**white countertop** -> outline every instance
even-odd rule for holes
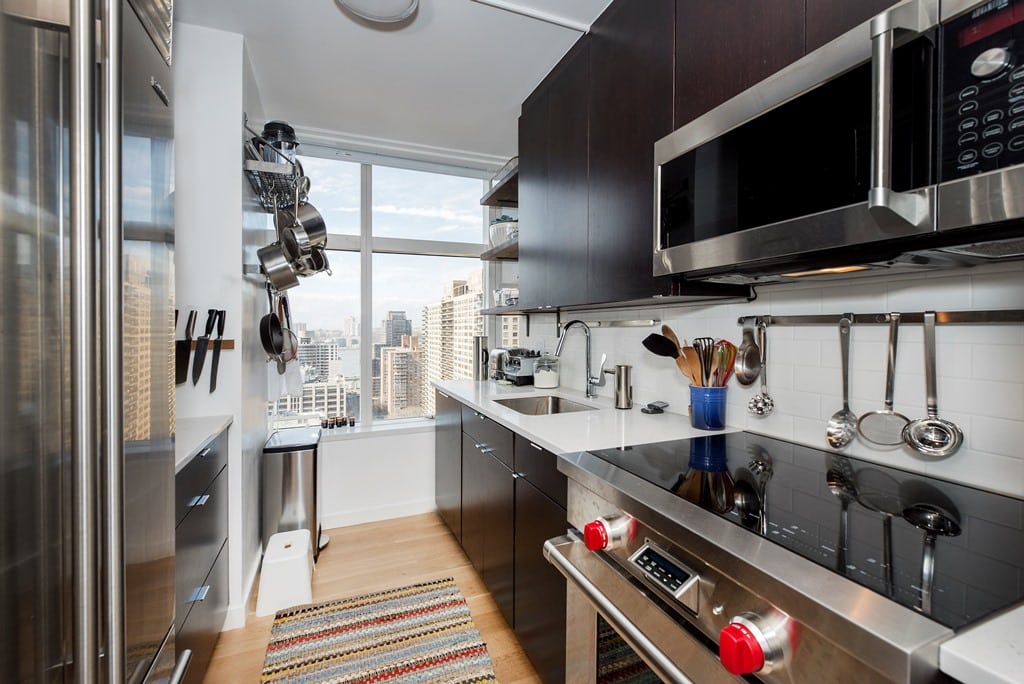
[[[709,434],[708,430],[698,430],[690,426],[689,415],[675,413],[680,407],[669,407],[664,414],[649,415],[640,412],[641,404],[635,404],[628,410],[615,409],[612,399],[601,397],[589,400],[582,391],[566,389],[537,389],[527,386],[500,385],[494,381],[444,380],[433,383],[437,389],[468,405],[485,416],[526,437],[555,454],[561,454],[689,437]],[[494,400],[522,396],[545,396],[549,394],[592,405],[596,411],[583,411],[547,416],[528,416],[504,407]],[[740,428],[728,427],[718,432],[734,432]]]
[[[636,403],[632,409],[622,410],[614,408],[613,401],[607,398],[586,399],[583,392],[560,388],[549,390],[539,390],[529,386],[518,387],[498,384],[492,381],[437,381],[433,383],[437,389],[467,405],[508,428],[523,435],[539,445],[555,453],[566,453],[672,440],[710,434],[709,431],[692,428],[688,415],[675,412],[682,408],[671,406],[662,414],[645,414],[640,411],[641,405]],[[495,399],[519,397],[537,397],[551,395],[594,406],[597,410],[535,416],[523,414],[496,403]],[[723,432],[736,431],[740,428],[727,427]]]
[[[233,417],[229,415],[223,416],[209,416],[190,418],[177,418],[176,423],[175,452],[175,474],[179,472],[206,446],[226,428],[233,422]]]
[[[685,408],[670,406],[665,413],[652,415],[641,413],[639,404],[628,410],[615,409],[611,400],[606,398],[586,399],[583,392],[560,388],[549,390],[501,385],[491,381],[435,381],[434,387],[554,453],[567,453],[671,440],[709,434],[709,432],[692,428],[687,415],[675,412]],[[940,649],[940,666],[942,671],[968,684],[1014,684],[1021,681],[1020,673],[1024,671],[1024,605],[1001,616],[964,632],[943,643]],[[596,406],[597,410],[538,416],[525,415],[496,403],[495,399],[542,396],[553,395]],[[723,432],[737,431],[741,428],[727,427]]]

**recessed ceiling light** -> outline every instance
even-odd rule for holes
[[[355,14],[369,21],[388,23],[401,21],[409,17],[417,10],[418,0],[339,0],[341,5]]]

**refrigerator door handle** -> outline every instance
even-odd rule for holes
[[[185,649],[181,653],[169,680],[169,684],[179,684],[183,681],[192,657],[192,649]]]

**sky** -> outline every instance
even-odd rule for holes
[[[465,178],[379,166],[373,166],[372,229],[374,236],[483,243],[485,210],[478,202],[485,189],[479,178]],[[391,310],[404,310],[415,327],[419,326],[423,307],[441,299],[446,281],[465,278],[467,274],[483,266],[478,259],[375,254],[373,264],[373,321],[376,328]],[[341,329],[344,318],[359,315],[360,262],[358,253],[332,250],[328,239],[328,254],[332,275],[322,273],[300,280],[300,285],[288,291],[294,324],[304,323],[308,329]],[[323,216],[329,233],[359,234],[359,183],[360,167],[358,163],[309,157],[301,157],[303,168],[311,183],[309,201]]]

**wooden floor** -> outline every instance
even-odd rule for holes
[[[453,577],[468,603],[473,620],[488,648],[498,680],[504,684],[522,684],[539,682],[537,675],[472,565],[440,518],[433,513],[424,515],[329,530],[330,543],[320,554],[312,585],[314,602],[343,598],[445,577]],[[255,617],[255,590],[246,627],[222,633],[205,679],[205,684],[250,683],[259,681],[273,617]]]

